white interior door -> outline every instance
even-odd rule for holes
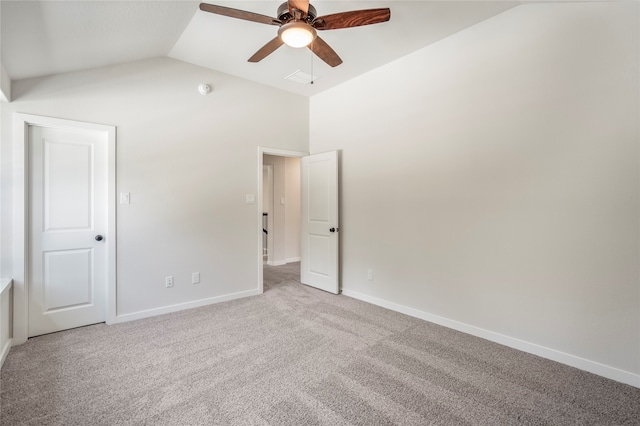
[[[301,267],[301,283],[306,284],[335,294],[339,294],[339,234],[338,211],[338,155],[336,151],[308,156],[301,158],[301,174],[302,178],[301,197],[302,228]]]
[[[105,321],[106,315],[108,272],[107,226],[108,138],[104,132],[88,130],[75,130],[29,126],[29,180],[30,184],[29,233],[29,337]]]

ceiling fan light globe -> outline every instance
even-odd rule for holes
[[[298,21],[290,22],[280,27],[278,31],[278,35],[283,42],[289,46],[297,48],[308,46],[317,36],[316,30],[307,23]]]

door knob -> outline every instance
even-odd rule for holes
[[[329,231],[332,233],[336,232],[340,229],[339,228],[335,228],[331,227]]]
[[[95,238],[96,241],[101,241],[103,240],[103,236],[101,235],[96,235]]]

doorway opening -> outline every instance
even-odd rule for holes
[[[262,214],[263,220],[263,290],[267,291],[279,282],[292,279],[299,281],[300,276],[299,263],[301,259],[300,244],[301,219],[300,208],[300,158],[294,157],[287,157],[265,154],[263,158]]]
[[[299,261],[300,278],[297,282],[335,294],[340,293],[339,272],[339,254],[338,151],[333,151],[311,155],[299,152],[258,147],[258,200],[256,233],[259,288],[260,293],[264,292],[264,278],[263,199],[263,177],[265,161],[278,161],[293,164],[299,170],[291,182],[296,182],[299,189],[299,211],[289,214],[289,218],[299,219],[299,225],[290,228],[298,232],[289,234],[290,241],[296,241],[297,254],[287,253],[286,242],[286,215],[287,198],[286,193],[278,193],[278,170],[275,165],[273,169],[274,183],[273,196],[268,196],[273,202],[273,229],[267,231],[267,266],[285,265],[289,262]],[[269,252],[269,240],[273,240],[273,250]],[[278,216],[278,208],[285,212],[282,218]],[[300,160],[295,162],[289,161],[292,157]]]
[[[269,290],[274,282],[278,281],[282,276],[299,281],[300,275],[301,245],[301,196],[300,189],[301,179],[300,158],[308,154],[307,153],[266,148],[259,148],[259,172],[258,199],[261,235],[259,250],[259,286],[261,291]]]

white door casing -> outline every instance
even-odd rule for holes
[[[108,276],[106,304],[106,323],[111,324],[116,322],[116,163],[116,126],[90,123],[14,112],[13,117],[14,147],[14,162],[13,185],[14,192],[13,223],[13,333],[12,345],[18,345],[26,342],[29,334],[29,280],[31,251],[29,245],[30,209],[30,171],[29,158],[30,154],[29,131],[33,126],[50,127],[77,131],[83,129],[102,133],[107,141],[107,175],[106,228],[104,234],[104,243],[107,247],[108,258],[107,271]]]
[[[302,183],[301,188],[302,239],[301,246],[301,283],[306,284],[335,294],[339,294],[339,247],[338,198],[338,151],[334,151],[302,157],[301,166]]]

